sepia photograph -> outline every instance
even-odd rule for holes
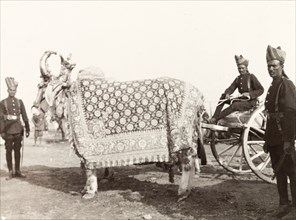
[[[162,0],[158,1],[138,0],[127,1],[123,0],[55,0],[0,0],[1,21],[0,91],[0,220],[223,220],[243,220],[296,219],[296,56],[296,0],[255,1],[209,0]]]

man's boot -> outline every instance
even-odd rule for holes
[[[20,168],[20,152],[15,150],[15,177],[23,178],[27,177],[25,175],[21,173]]]
[[[281,218],[286,215],[290,212],[291,208],[289,205],[280,205],[275,211],[266,215],[264,219],[280,218]]]
[[[296,218],[296,207],[294,207],[296,206],[292,207],[290,212],[288,214],[281,218],[283,220],[295,220]]]
[[[12,152],[8,150],[6,150],[6,158],[8,170],[9,170],[8,175],[6,178],[6,180],[11,180],[13,177],[12,162]]]
[[[290,186],[292,197],[292,207],[290,212],[281,219],[286,220],[295,220],[296,218],[296,181],[294,180],[295,181],[291,180],[293,181],[290,180]]]
[[[26,178],[26,174],[25,176],[23,173],[22,174],[20,170],[16,170],[15,177],[24,178]]]

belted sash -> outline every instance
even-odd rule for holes
[[[282,112],[278,112],[274,113],[267,113],[267,118],[269,119],[273,118],[274,119],[279,119],[284,117],[284,113]]]
[[[14,121],[13,120],[15,121],[20,119],[20,116],[18,115],[4,115],[4,120]]]

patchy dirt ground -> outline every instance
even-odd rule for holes
[[[1,155],[1,220],[8,219],[104,219],[131,219],[135,220],[144,219],[199,219],[203,220],[238,219],[259,219],[277,205],[277,197],[276,186],[264,182],[251,174],[240,176],[235,176],[227,172],[216,163],[210,151],[210,147],[206,145],[209,164],[202,167],[200,175],[195,177],[191,196],[184,201],[177,203],[177,192],[180,175],[175,175],[175,184],[170,184],[168,180],[168,174],[152,164],[148,165],[115,168],[115,178],[113,182],[99,184],[98,194],[92,200],[83,200],[80,195],[71,195],[71,191],[80,192],[84,185],[85,179],[81,172],[79,159],[71,150],[68,143],[45,143],[41,146],[33,146],[33,140],[30,138],[25,140],[24,158],[22,171],[28,176],[24,179],[13,179],[6,182],[7,171],[4,146],[0,145]],[[103,169],[98,170],[99,178],[103,175]]]

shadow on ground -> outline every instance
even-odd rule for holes
[[[234,177],[229,175],[222,169],[214,170],[208,169],[203,171],[200,178],[195,178],[193,183],[194,187],[189,198],[177,204],[177,194],[180,175],[175,175],[176,183],[171,185],[168,181],[168,174],[163,172],[153,165],[146,165],[142,166],[137,166],[118,168],[114,168],[115,178],[113,182],[103,183],[99,183],[98,193],[94,198],[85,202],[86,204],[95,202],[105,198],[109,200],[105,202],[116,208],[118,205],[124,208],[128,209],[130,205],[138,202],[154,208],[159,213],[168,217],[182,219],[185,215],[187,219],[255,219],[266,211],[266,206],[264,203],[264,197],[253,196],[259,193],[263,195],[273,190],[272,186],[261,181],[251,180],[238,180]],[[68,194],[72,191],[79,192],[84,186],[85,182],[85,178],[79,167],[61,168],[56,168],[44,166],[29,166],[22,169],[27,174],[27,178],[21,180],[31,184],[59,191]],[[102,177],[104,169],[98,169],[99,180]],[[222,178],[218,180],[213,178],[214,173]],[[1,176],[7,175],[7,172],[1,170]]]

